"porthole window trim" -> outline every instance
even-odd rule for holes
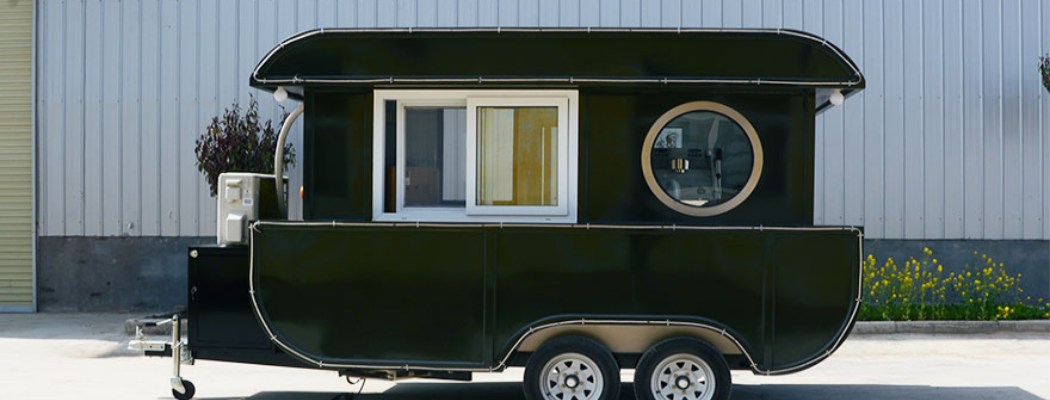
[[[643,143],[641,151],[641,165],[645,181],[650,190],[661,203],[675,211],[686,215],[700,217],[710,217],[723,214],[737,207],[750,197],[759,182],[763,167],[764,154],[761,142],[756,129],[744,115],[732,108],[724,104],[711,101],[693,101],[676,106],[659,117],[650,128]],[[685,204],[667,194],[657,181],[652,166],[652,152],[655,141],[664,127],[677,117],[696,111],[707,111],[720,114],[730,119],[742,129],[749,140],[753,154],[753,162],[751,172],[746,183],[739,193],[725,202],[709,207],[698,207]]]

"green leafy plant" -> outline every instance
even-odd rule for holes
[[[923,248],[923,254],[917,259],[911,256],[901,267],[891,258],[880,264],[873,255],[868,255],[863,264],[864,297],[859,316],[861,320],[994,320],[1050,318],[1050,302],[1025,296],[1020,284],[1021,274],[1011,275],[1006,272],[1004,265],[985,254],[973,253],[979,262],[965,268],[960,273],[950,272],[945,275],[943,266],[930,248]]]
[[[1050,54],[1039,57],[1040,59],[1039,67],[1042,77],[1042,81],[1045,88],[1050,92]]]
[[[258,104],[254,96],[250,96],[248,106],[242,115],[240,106],[236,101],[220,116],[214,117],[203,133],[196,141],[195,151],[198,169],[205,177],[210,189],[211,196],[216,196],[218,177],[223,172],[244,172],[272,174],[274,169],[274,160],[279,132],[274,127],[270,119],[260,124],[258,113]],[[295,153],[291,144],[285,144],[284,149],[284,161],[289,167],[295,164]],[[289,114],[284,112],[278,127]]]

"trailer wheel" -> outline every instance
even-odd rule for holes
[[[563,336],[549,341],[539,348],[529,359],[526,365],[523,386],[525,397],[529,400],[617,400],[620,390],[619,367],[610,351],[601,344],[589,338],[578,336]]]
[[[731,389],[731,378],[728,366],[722,355],[707,344],[699,340],[688,338],[668,339],[655,345],[643,354],[636,369],[634,380],[635,397],[639,400],[729,400]]]
[[[188,400],[193,398],[195,394],[195,387],[191,382],[187,380],[183,380],[182,383],[185,389],[185,393],[180,393],[176,390],[172,388],[172,394],[175,399],[180,400]]]

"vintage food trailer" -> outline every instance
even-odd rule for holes
[[[135,342],[149,353],[175,356],[174,396],[192,398],[193,386],[179,377],[178,363],[199,359],[324,369],[348,376],[391,379],[422,377],[469,380],[472,374],[525,366],[524,391],[528,400],[616,399],[622,369],[635,369],[634,388],[638,399],[727,399],[731,390],[730,368],[775,375],[803,370],[829,356],[850,332],[860,300],[861,228],[813,225],[815,115],[865,87],[858,67],[834,45],[807,33],[785,30],[574,29],[364,30],[328,29],[305,32],[280,43],[260,62],[251,77],[251,86],[301,101],[292,119],[303,114],[303,221],[286,218],[283,180],[252,174],[224,174],[219,187],[219,244],[189,248],[188,312],[173,318],[173,343]],[[187,341],[177,325],[187,320]]]

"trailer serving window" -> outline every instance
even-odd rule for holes
[[[461,222],[576,222],[577,134],[577,91],[396,90],[376,90],[374,124],[373,219],[379,221]]]

